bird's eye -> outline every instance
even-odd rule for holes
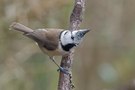
[[[74,38],[75,37],[71,36],[71,39],[74,40]]]

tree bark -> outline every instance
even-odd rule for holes
[[[69,55],[63,56],[62,55],[61,66],[62,67],[68,71],[69,71],[70,74],[65,74],[61,72],[60,71],[58,86],[58,90],[72,90],[73,86],[74,87],[72,83],[72,74],[71,70],[73,69],[71,69],[73,61],[73,57],[74,51],[72,51]],[[77,30],[79,28],[82,21],[82,15],[84,11],[85,1],[86,0],[75,0],[75,2],[73,10],[70,17],[70,24],[69,28],[70,26],[69,30]]]

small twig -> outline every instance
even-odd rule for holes
[[[71,51],[73,52],[66,56],[63,56],[61,62],[61,67],[62,67],[69,71],[71,73],[68,75],[61,72],[60,73],[59,77],[58,90],[72,90],[73,86],[74,87],[72,83],[72,75],[71,68],[73,61],[73,53],[75,51]],[[74,8],[71,14],[70,19],[70,28],[68,29],[73,30],[77,30],[79,27],[82,21],[82,16],[84,9],[85,0],[75,0]]]

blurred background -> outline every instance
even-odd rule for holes
[[[135,90],[135,0],[86,0],[86,8],[83,21],[80,28],[90,28],[92,31],[87,34],[82,44],[77,49],[74,56],[73,71],[73,78],[75,85],[75,90]],[[43,54],[34,42],[20,33],[12,30],[9,30],[9,26],[12,22],[16,21],[34,29],[41,28],[61,28],[68,29],[69,25],[69,18],[74,4],[72,0],[0,0],[0,90],[57,90],[58,79],[59,73],[55,70],[57,70],[57,66],[49,60],[48,56]],[[57,57],[57,62],[60,63],[60,57]]]

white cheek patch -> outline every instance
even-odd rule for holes
[[[73,40],[71,38],[71,32],[69,31],[63,31],[61,35],[61,39],[60,37],[62,45],[66,45],[70,43],[73,43]]]

